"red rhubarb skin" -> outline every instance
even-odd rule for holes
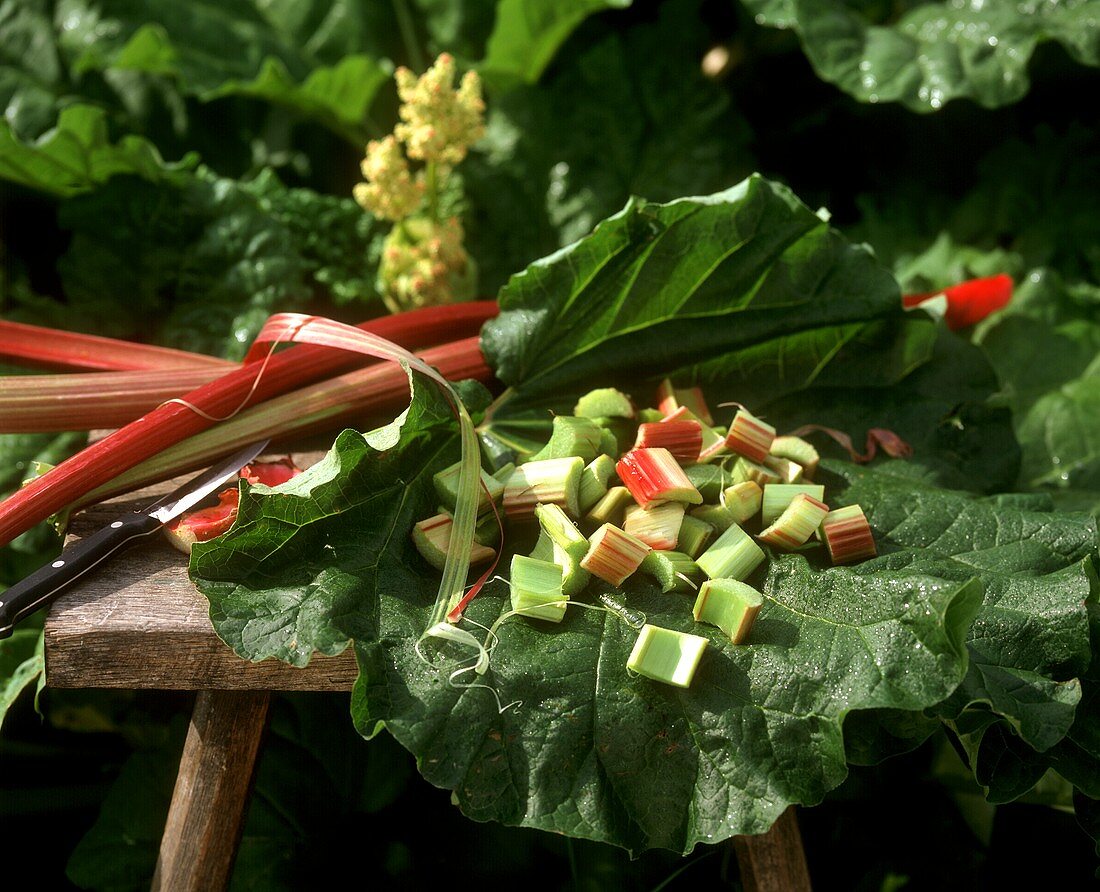
[[[160,450],[217,423],[194,411],[193,406],[218,419],[237,411],[246,398],[248,406],[329,375],[349,364],[363,364],[363,357],[351,357],[344,351],[300,344],[272,356],[257,383],[258,364],[246,365],[184,396],[188,405],[167,403],[94,444],[12,494],[0,504],[0,546],[4,544],[117,475],[139,464]],[[495,302],[480,302],[439,307],[433,307],[373,320],[359,327],[412,349],[454,337],[457,331],[480,325],[497,313]]]
[[[761,422],[743,411],[737,411],[725,441],[726,447],[730,450],[760,464],[769,456],[771,446],[777,433],[774,428]]]
[[[936,292],[907,295],[903,297],[903,305],[908,308],[917,306],[925,301],[942,294],[946,297],[947,305],[945,320],[949,328],[955,330],[971,326],[1008,304],[1012,298],[1014,285],[1011,277],[1006,274],[999,274],[994,276],[969,280]]]
[[[665,494],[674,489],[695,489],[675,460],[667,472],[659,466],[654,457],[655,449],[634,449],[622,456],[616,466],[617,474],[641,508],[667,500]],[[670,478],[670,474],[675,474],[675,479]]]
[[[702,446],[702,430],[699,421],[665,421],[640,424],[634,448],[666,448],[680,464],[695,462],[699,457]]]
[[[877,556],[877,548],[869,525],[865,517],[857,517],[846,520],[823,522],[821,531],[833,564],[848,563]]]

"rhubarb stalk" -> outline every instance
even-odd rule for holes
[[[201,354],[103,337],[0,320],[0,359],[17,365],[61,371],[158,371],[174,369],[203,368],[218,372],[231,370],[236,364],[227,360]]]
[[[185,401],[165,404],[82,451],[0,503],[0,546],[8,542],[37,523],[166,448],[215,424],[211,418],[225,417],[241,409],[243,402],[255,403],[318,379],[347,360],[339,352],[321,347],[302,346],[273,356],[257,382],[258,364],[248,364],[186,395]],[[371,321],[364,329],[379,336],[413,346],[452,333],[459,318],[487,318],[496,310],[493,304],[480,303],[434,307]]]

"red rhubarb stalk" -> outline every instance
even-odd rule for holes
[[[389,362],[359,369],[274,398],[240,413],[232,419],[173,445],[80,498],[75,504],[86,505],[198,469],[249,444],[265,438],[287,442],[349,426],[365,430],[381,417],[386,419],[408,403],[408,379],[402,369]],[[451,380],[471,378],[487,383],[493,376],[480,351],[478,336],[422,351],[417,354]]]
[[[0,377],[0,433],[27,433],[118,428],[155,409],[167,400],[184,397],[189,392],[219,378],[225,371],[215,368],[197,368],[182,370],[103,372],[86,374]],[[495,302],[480,302],[433,309],[450,313],[431,317],[423,322],[421,330],[404,337],[408,347],[418,348],[463,337],[476,332],[495,310]],[[300,384],[375,361],[356,354],[295,346],[293,355],[301,372]],[[301,350],[322,350],[320,357],[327,365],[324,369],[310,371]],[[265,382],[272,370],[274,358],[262,375]],[[248,394],[246,388],[239,392],[238,403]],[[248,379],[250,387],[256,373],[253,366]],[[373,325],[384,320],[374,320],[360,326]],[[237,369],[241,367],[230,363],[228,368]]]
[[[0,320],[0,359],[17,365],[61,371],[93,371],[158,370],[192,368],[204,368],[223,372],[235,367],[235,363],[219,358],[191,352],[135,343],[121,340]]]
[[[993,312],[1007,305],[1013,295],[1013,279],[1006,274],[969,280],[936,292],[907,295],[903,296],[903,305],[909,309],[941,294],[946,298],[947,304],[945,319],[949,328],[955,330],[975,324]]]
[[[273,356],[268,363],[249,363],[185,395],[186,405],[179,402],[165,404],[99,441],[16,492],[0,504],[0,546],[47,517],[166,448],[217,423],[210,419],[230,416],[247,404],[254,404],[321,378],[347,362],[347,354],[323,347],[301,346]],[[412,348],[452,335],[461,320],[490,318],[496,311],[495,303],[482,302],[428,308],[378,319],[363,326],[363,330]]]

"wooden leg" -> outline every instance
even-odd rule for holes
[[[200,691],[195,703],[152,884],[153,892],[218,892],[225,889],[230,878],[248,802],[255,763],[265,726],[270,698],[270,692]]]
[[[733,841],[742,879],[746,892],[809,892],[811,885],[795,810],[791,805],[766,834],[751,836],[734,836]]]

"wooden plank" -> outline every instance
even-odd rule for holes
[[[228,886],[249,799],[256,759],[266,724],[270,693],[205,691],[198,694],[190,723],[152,885],[153,892],[218,892]]]
[[[734,836],[733,841],[742,879],[746,892],[810,892],[811,884],[794,806],[790,806],[766,834],[747,836]]]
[[[187,578],[186,558],[159,536],[135,547],[77,585],[54,604],[45,625],[46,676],[49,686],[63,688],[119,688],[257,690],[350,690],[358,672],[350,650],[337,657],[315,656],[307,669],[296,669],[276,660],[248,664],[216,637],[208,618],[208,603]],[[182,478],[89,509],[74,520],[72,535],[80,538],[137,506],[148,504],[180,483]],[[310,464],[320,456],[316,453],[295,456],[299,463]]]

